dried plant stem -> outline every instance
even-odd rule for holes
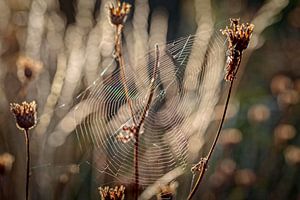
[[[153,73],[151,81],[150,90],[150,91],[146,105],[143,110],[142,114],[136,127],[135,132],[134,154],[134,158],[135,174],[135,190],[134,199],[136,200],[138,199],[139,183],[139,168],[138,164],[139,150],[139,134],[141,127],[143,124],[146,117],[148,110],[149,112],[150,105],[152,101],[154,93],[156,76],[157,76],[157,69],[159,65],[159,49],[157,44],[155,47],[156,58],[155,63],[153,70]]]
[[[134,192],[134,200],[138,200],[139,190],[139,164],[138,160],[139,154],[139,135],[137,134],[135,135],[134,152],[134,164],[135,174],[134,172],[135,177]],[[139,129],[136,130],[139,132]]]
[[[145,107],[143,111],[139,121],[138,126],[140,128],[144,122],[146,116],[153,98],[155,86],[155,83],[154,85],[157,75],[157,70],[159,66],[159,49],[158,45],[155,45],[155,51],[156,55],[155,59],[155,63],[152,74],[153,73],[150,85],[150,90],[148,99]]]
[[[122,84],[124,88],[126,101],[128,103],[131,115],[132,115],[132,119],[135,125],[137,124],[136,119],[135,120],[133,109],[132,102],[129,96],[129,93],[126,80],[125,67],[125,63],[122,51],[122,33],[124,26],[121,24],[116,26],[115,45],[115,49],[116,61],[118,62],[120,69],[120,73]]]
[[[130,98],[129,95],[126,78],[125,69],[125,63],[122,52],[122,35],[123,25],[121,24],[116,26],[115,47],[116,61],[118,62],[120,69],[120,74],[123,87],[125,92],[126,102],[128,103],[131,115],[135,129],[135,133],[134,135],[135,139],[134,148],[134,165],[135,173],[134,171],[135,176],[134,193],[134,199],[136,200],[138,199],[139,183],[139,164],[138,160],[139,154],[139,137],[140,127],[142,126],[137,126],[137,123],[134,114],[132,103]]]
[[[30,153],[29,146],[30,148],[29,141],[29,129],[34,127],[35,126],[37,122],[36,117],[37,119],[37,115],[36,108],[37,104],[33,101],[29,103],[25,101],[21,104],[15,103],[11,103],[10,105],[10,109],[14,116],[15,116],[16,122],[17,127],[21,130],[24,131],[25,138],[26,152],[26,195],[25,199],[28,200],[29,194],[29,186],[30,166]]]
[[[216,134],[214,140],[208,153],[206,157],[202,158],[200,162],[199,163],[199,168],[195,171],[199,171],[199,175],[196,182],[189,195],[187,199],[187,200],[191,200],[198,188],[204,176],[209,160],[210,159],[215,148],[221,132],[225,119],[232,91],[234,80],[234,79],[231,82],[230,80],[230,85],[227,96],[221,120]],[[239,68],[242,56],[240,56],[234,75],[234,78],[236,74]]]
[[[24,199],[28,200],[29,198],[29,185],[30,169],[30,153],[29,148],[30,144],[29,139],[29,131],[28,129],[24,129],[25,140],[26,146],[26,198]]]
[[[118,24],[120,25],[116,25],[115,46],[115,51],[116,61],[118,62],[120,69],[120,74],[122,83],[125,93],[126,100],[129,106],[130,112],[132,117],[134,130],[134,136],[135,140],[134,147],[134,167],[135,173],[134,171],[135,176],[134,181],[135,179],[134,190],[134,199],[136,200],[138,199],[139,191],[139,159],[138,161],[139,155],[139,137],[140,131],[146,117],[152,101],[154,93],[156,76],[157,74],[157,70],[159,63],[159,50],[158,45],[155,46],[155,50],[156,56],[155,64],[153,70],[153,75],[151,81],[150,90],[149,94],[148,99],[140,117],[138,123],[134,117],[134,113],[131,98],[130,100],[127,84],[125,70],[125,63],[124,58],[122,52],[122,38],[123,24]]]

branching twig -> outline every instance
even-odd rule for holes
[[[137,200],[139,191],[139,164],[138,160],[139,156],[139,136],[141,128],[144,122],[150,107],[153,98],[155,86],[155,82],[157,74],[157,70],[159,63],[159,49],[157,44],[154,52],[156,53],[155,64],[153,70],[153,77],[152,75],[150,90],[147,102],[140,116],[139,121],[135,118],[135,114],[133,108],[132,102],[129,95],[129,91],[127,85],[125,70],[125,63],[124,58],[122,52],[122,32],[124,27],[124,23],[128,14],[130,10],[130,5],[124,2],[121,4],[120,0],[117,0],[117,7],[110,6],[110,20],[112,24],[116,26],[115,45],[115,52],[116,61],[120,67],[120,71],[121,81],[124,89],[126,100],[129,106],[129,108],[133,122],[133,125],[130,127],[123,127],[123,129],[129,130],[133,134],[134,140],[134,167],[135,173],[134,171],[135,176],[134,195],[134,199]]]
[[[138,126],[132,127],[134,128],[133,131],[135,140],[134,147],[134,156],[135,176],[135,195],[134,199],[136,200],[138,199],[139,183],[139,168],[138,164],[139,150],[139,135],[141,127],[143,124],[148,111],[149,111],[150,105],[152,101],[154,93],[156,76],[157,76],[157,69],[159,65],[159,49],[157,44],[155,47],[156,58],[155,59],[155,64],[153,70],[153,75],[151,81],[150,92],[148,98],[147,103],[144,109],[137,125]]]
[[[230,85],[227,97],[224,108],[223,114],[218,129],[211,147],[206,157],[200,159],[200,160],[192,169],[193,173],[198,171],[199,175],[195,184],[188,196],[187,200],[191,200],[199,186],[203,178],[208,165],[209,160],[211,157],[216,145],[220,135],[225,119],[228,106],[235,77],[239,68],[241,61],[243,49],[244,50],[247,48],[250,40],[250,37],[253,31],[254,25],[250,24],[240,24],[238,19],[230,19],[231,23],[229,29],[227,26],[225,30],[221,30],[223,34],[227,36],[228,42],[228,51],[227,64],[225,69],[226,71],[225,80],[230,81]]]

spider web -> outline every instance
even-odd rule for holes
[[[188,163],[188,158],[190,133],[189,128],[195,125],[190,118],[202,108],[201,104],[205,101],[208,92],[213,93],[217,91],[209,91],[209,85],[214,83],[219,84],[221,80],[223,68],[223,62],[218,62],[224,58],[223,41],[218,34],[214,34],[208,41],[204,41],[201,36],[208,33],[205,32],[181,38],[168,44],[159,45],[160,52],[158,74],[155,84],[154,96],[152,101],[139,137],[139,181],[141,185],[149,185],[153,183],[167,172],[177,167],[185,168]],[[94,158],[92,165],[101,173],[110,175],[122,183],[134,183],[134,140],[127,132],[121,129],[125,126],[131,126],[133,121],[120,77],[120,70],[117,66],[114,72],[102,80],[95,81],[93,85],[81,95],[81,101],[75,109],[74,116],[77,125],[76,132],[82,151],[92,150]],[[150,51],[135,67],[125,66],[126,82],[133,107],[135,119],[139,118],[146,104],[150,89],[150,85],[155,59],[155,51]],[[149,73],[144,73],[140,70],[145,70]],[[203,123],[199,121],[199,126]]]

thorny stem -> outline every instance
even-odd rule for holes
[[[195,171],[199,171],[199,175],[196,182],[189,195],[187,199],[187,200],[191,200],[198,188],[204,176],[205,172],[207,169],[208,163],[215,148],[221,132],[225,119],[229,102],[231,95],[232,90],[234,81],[234,79],[231,82],[230,80],[230,85],[227,96],[226,101],[224,107],[223,113],[218,129],[211,147],[206,157],[202,158],[199,163],[199,168]],[[234,74],[234,77],[236,75],[240,65],[242,57],[242,54],[241,54],[238,62],[236,70]]]
[[[121,24],[116,26],[115,45],[115,51],[116,61],[118,62],[120,69],[120,73],[122,84],[124,88],[126,100],[129,106],[130,111],[134,125],[138,124],[137,123],[135,118],[134,115],[133,109],[132,102],[129,96],[129,93],[126,80],[125,69],[125,63],[124,58],[122,52],[122,33],[124,26]]]
[[[26,151],[26,200],[30,199],[29,198],[29,185],[30,169],[30,159],[29,144],[30,144],[29,141],[29,134],[28,129],[25,129],[24,131],[25,135]]]

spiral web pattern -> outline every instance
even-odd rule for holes
[[[213,35],[207,48],[201,48],[201,44],[201,34],[181,38],[166,45],[159,45],[160,56],[153,100],[144,122],[139,138],[139,161],[140,185],[150,185],[167,172],[179,166],[184,168],[187,164],[188,156],[188,134],[189,116],[196,112],[200,103],[203,98],[207,82],[224,68],[215,64],[217,59],[223,59],[223,42],[219,35]],[[75,115],[87,116],[84,120],[79,122],[76,131],[78,139],[83,150],[93,147],[94,163],[99,171],[110,175],[123,183],[134,183],[134,138],[130,137],[130,134],[122,129],[124,126],[131,126],[133,122],[120,76],[120,70],[116,69],[113,73],[103,80],[95,82],[82,96],[81,102],[84,102],[84,108],[77,107]],[[137,77],[138,73],[129,66],[125,66],[126,82],[129,92],[129,96],[132,102],[135,119],[138,121],[146,104],[150,89],[150,82],[152,77],[155,60],[155,51],[150,51],[142,60],[148,59],[148,63],[141,63],[134,69],[149,71],[145,77]],[[196,62],[187,64],[192,53],[203,57]],[[193,65],[195,69],[186,73],[188,65]],[[194,85],[193,89],[188,88],[187,85]]]

